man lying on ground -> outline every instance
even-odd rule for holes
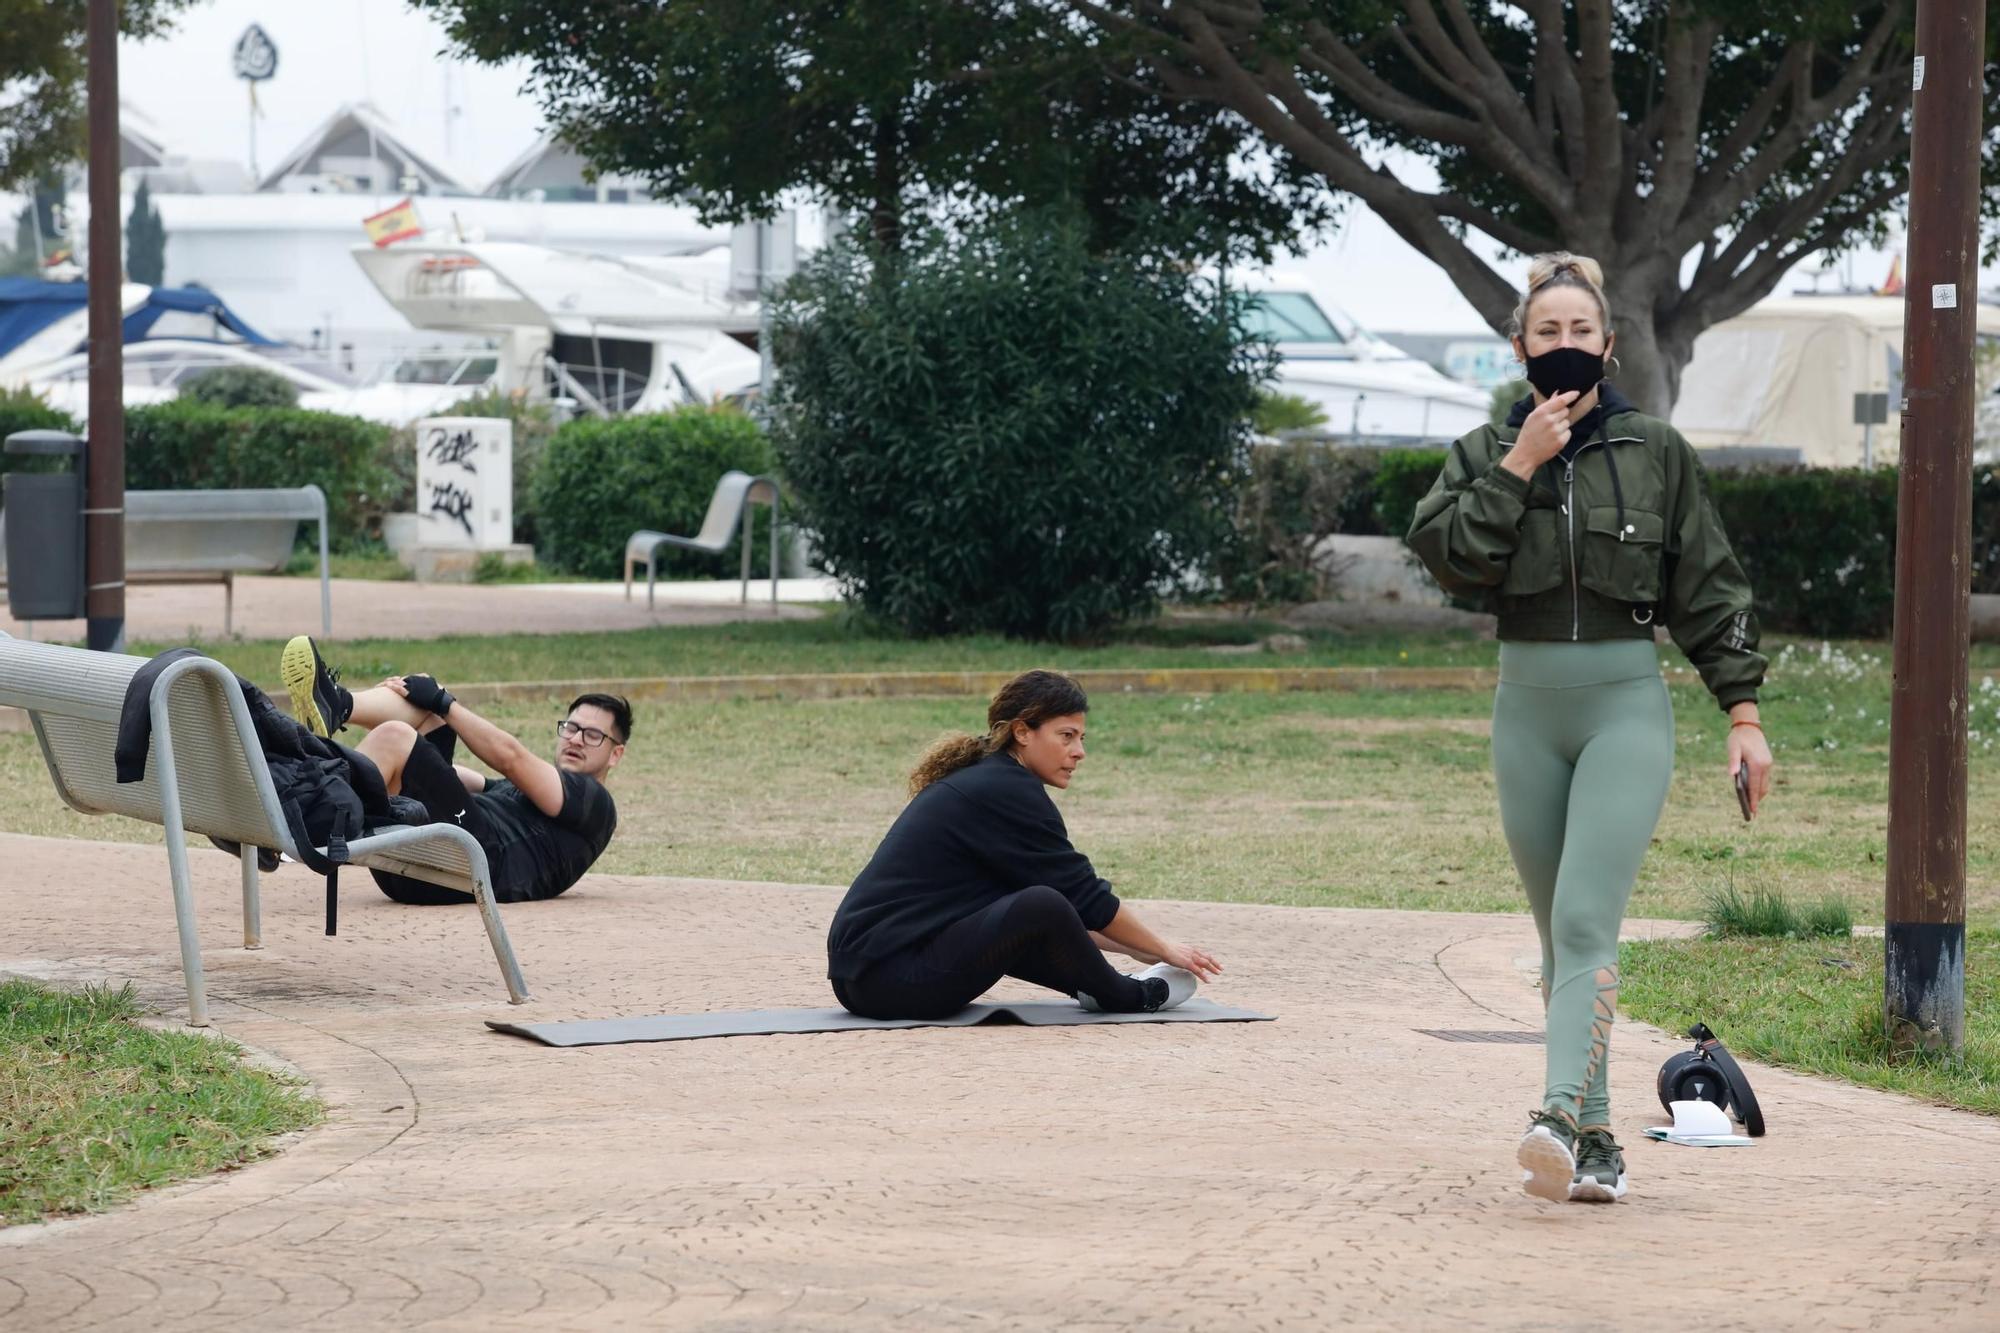
[[[373,688],[354,693],[341,686],[309,636],[297,636],[283,649],[281,671],[295,717],[315,735],[329,737],[351,723],[369,731],[354,748],[377,766],[389,792],[421,802],[434,822],[452,822],[469,831],[487,854],[495,897],[502,903],[551,898],[571,887],[605,850],[616,828],[616,809],[603,781],[624,755],[632,724],[630,704],[621,697],[599,694],[580,695],[558,724],[555,763],[459,702],[430,675],[392,677]],[[471,894],[382,871],[370,871],[385,894],[398,902],[425,905],[473,902]],[[496,780],[453,762],[457,740],[502,777]]]

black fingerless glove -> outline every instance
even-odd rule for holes
[[[455,698],[431,676],[426,674],[404,676],[403,681],[408,701],[419,709],[444,718]]]

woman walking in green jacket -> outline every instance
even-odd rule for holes
[[[1536,257],[1514,321],[1512,344],[1532,388],[1503,425],[1483,427],[1454,442],[1440,478],[1416,510],[1408,541],[1445,590],[1482,599],[1496,615],[1501,654],[1493,724],[1494,765],[1503,828],[1540,934],[1547,1059],[1544,1097],[1517,1151],[1527,1192],[1549,1200],[1616,1201],[1627,1190],[1622,1152],[1611,1132],[1605,1067],[1618,983],[1618,933],[1626,903],[1667,796],[1675,749],[1672,710],[1654,646],[1654,623],[1664,623],[1728,718],[1727,767],[1732,782],[1743,769],[1753,813],[1770,788],[1772,759],[1759,723],[1757,697],[1764,673],[1750,588],[1710,502],[1692,447],[1666,422],[1638,413],[1607,380],[1606,363],[1614,344],[1600,267],[1590,259],[1559,253]]]

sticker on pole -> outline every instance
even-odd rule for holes
[[[1936,309],[1953,309],[1957,307],[1956,283],[1933,284],[1931,291],[1931,308]]]
[[[1924,84],[1925,74],[1925,56],[1919,55],[1913,58],[1913,91],[1921,90]]]

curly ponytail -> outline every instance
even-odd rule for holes
[[[1035,669],[1009,680],[994,696],[988,708],[988,729],[984,737],[963,733],[948,734],[930,745],[909,776],[908,792],[912,798],[933,783],[992,754],[1009,750],[1013,747],[1012,727],[1018,721],[1033,729],[1052,718],[1088,712],[1086,692],[1067,675]]]

